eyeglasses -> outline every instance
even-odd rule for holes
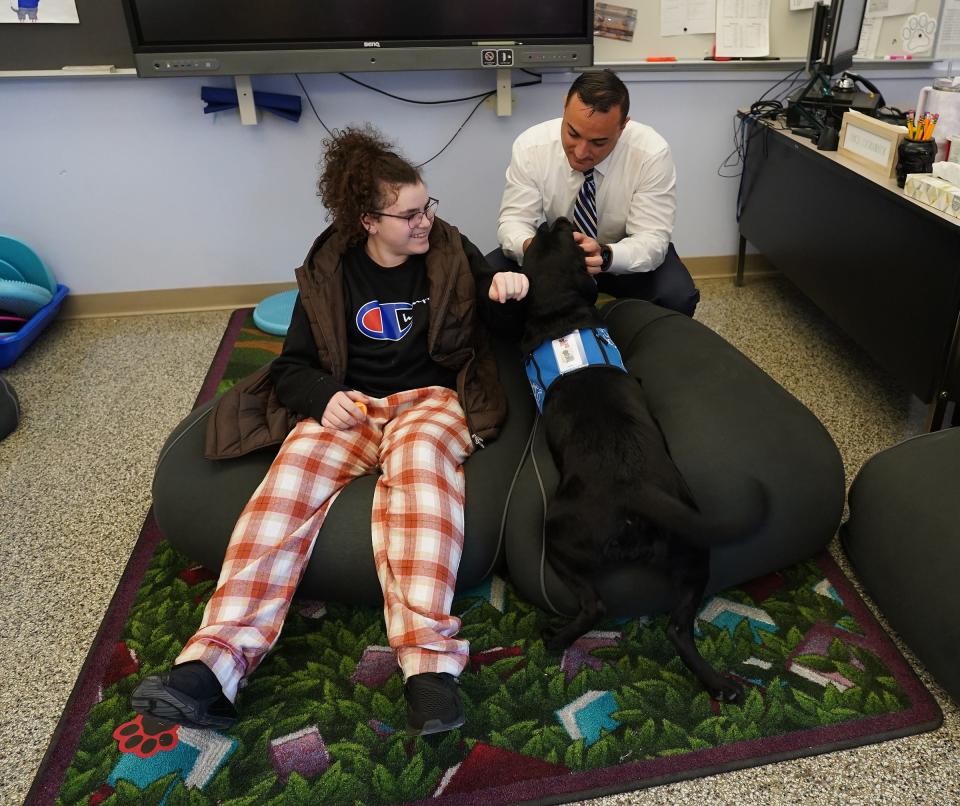
[[[401,214],[392,214],[380,211],[369,211],[369,214],[389,217],[406,220],[411,231],[421,225],[424,219],[430,222],[434,220],[439,202],[436,198],[429,197],[428,202],[423,210],[418,210],[412,213],[400,215]]]

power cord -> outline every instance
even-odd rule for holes
[[[741,166],[745,163],[749,141],[765,131],[766,127],[755,129],[748,138],[746,133],[748,121],[769,121],[768,125],[778,129],[784,127],[774,125],[784,112],[782,102],[776,99],[771,99],[766,101],[757,101],[752,104],[748,113],[741,117],[737,115],[734,119],[734,150],[728,154],[718,168],[717,175],[723,178],[736,178],[740,176],[742,170]],[[735,172],[729,172],[732,168]]]
[[[483,102],[488,98],[496,94],[496,90],[455,98],[426,100],[406,98],[386,91],[356,79],[349,75],[341,72],[340,76],[369,90],[402,102],[420,105],[434,105],[455,103],[479,99],[473,108],[444,146],[435,154],[415,167],[420,168],[436,159],[446,150],[463,129]],[[331,131],[320,117],[298,73],[295,75],[310,106],[321,125],[329,136],[334,136]],[[521,67],[522,72],[535,76],[538,80],[517,83],[511,85],[511,89],[538,85],[543,82],[542,74],[536,73]]]
[[[449,146],[462,130],[483,102],[489,97],[496,94],[496,91],[492,91],[483,95],[452,136],[440,150],[430,158],[414,167],[420,168],[429,163],[441,155]]]
[[[777,99],[772,99],[768,100],[759,100],[750,105],[750,116],[755,119],[762,120],[773,120],[783,114],[784,110],[784,106],[781,100]]]
[[[488,91],[468,96],[448,99],[428,100],[423,100],[407,98],[396,95],[356,79],[349,75],[341,72],[340,76],[354,83],[367,89],[395,100],[397,100],[407,103],[425,105],[433,105],[462,102],[479,98],[487,98],[496,91]],[[512,85],[515,86],[527,86],[540,82],[530,82],[520,85]]]
[[[333,137],[333,133],[320,117],[318,112],[304,84],[303,83],[299,74],[294,74],[310,106],[321,125],[329,136]]]
[[[800,67],[792,71],[776,82],[762,94],[758,102],[763,101],[769,93],[781,84],[787,82],[787,86],[778,93],[774,98],[779,101],[788,94],[800,80],[799,75],[805,68]]]
[[[450,145],[463,129],[483,102],[488,98],[496,94],[496,90],[488,91],[477,94],[455,98],[427,100],[413,99],[399,96],[358,80],[344,73],[340,73],[341,76],[352,82],[378,93],[402,102],[421,105],[433,105],[455,103],[471,100],[479,99],[473,108],[448,141],[440,150],[428,159],[415,166],[421,168],[439,157]],[[538,80],[512,84],[511,88],[532,86],[542,83],[542,75],[523,70],[529,74],[536,76]]]
[[[766,127],[758,127],[747,137],[746,128],[749,121],[767,121],[769,126],[776,128],[785,128],[781,125],[775,125],[785,112],[782,98],[788,94],[799,80],[798,76],[805,69],[801,67],[790,72],[770,86],[750,107],[749,112],[741,118],[739,114],[734,116],[734,150],[726,156],[717,170],[717,174],[723,178],[737,178],[741,176],[750,140],[765,132]],[[788,84],[774,97],[770,98],[766,97],[784,83]]]
[[[877,115],[878,119],[898,125],[904,125],[909,115],[905,112],[896,107],[885,106],[877,110]]]
[[[882,94],[875,84],[874,85],[871,81],[856,73],[845,71],[843,75],[853,80],[855,84],[860,83],[868,90],[878,96],[879,102],[879,107],[882,108],[886,106],[885,100]]]
[[[785,128],[782,124],[778,125],[784,114],[783,98],[793,89],[803,68],[799,68],[792,71],[776,82],[764,92],[758,100],[751,104],[749,112],[742,116],[738,114],[734,119],[734,151],[729,154],[718,169],[718,175],[725,178],[739,178],[736,200],[736,220],[739,222],[741,216],[745,171],[750,143],[756,136],[762,136],[762,143],[765,153],[771,128]],[[786,86],[771,99],[766,97],[784,82]],[[752,122],[764,124],[754,126],[748,135],[748,125]],[[734,173],[725,173],[724,169],[739,169]]]

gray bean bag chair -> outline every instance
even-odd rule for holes
[[[603,312],[629,370],[640,378],[674,457],[699,501],[736,509],[738,482],[748,473],[762,480],[768,494],[768,512],[761,527],[739,544],[715,552],[712,589],[721,589],[811,557],[831,539],[841,518],[845,480],[838,451],[824,428],[808,410],[717,334],[687,317],[639,300],[620,300],[607,305]],[[550,496],[558,480],[541,432],[533,429],[536,411],[517,346],[498,342],[495,353],[509,402],[509,416],[500,437],[466,461],[466,536],[457,589],[471,589],[505,558],[510,575],[522,596],[547,609],[573,614],[576,603],[543,560],[542,527],[545,496]],[[209,405],[197,409],[178,426],[161,451],[153,486],[154,512],[161,531],[178,550],[213,570],[219,569],[234,522],[275,455],[271,450],[232,460],[211,462],[201,456]],[[373,560],[369,525],[374,479],[368,476],[350,483],[331,508],[299,589],[300,595],[349,603],[379,604],[382,600]],[[665,579],[643,566],[629,565],[610,571],[598,586],[613,615],[639,615],[667,608],[669,588]],[[527,451],[529,435],[535,436],[532,454]]]
[[[4,378],[0,377],[0,440],[12,432],[18,427],[20,413],[19,400],[13,388]]]
[[[277,450],[265,450],[236,459],[213,461],[203,458],[204,438],[211,402],[198,408],[177,426],[161,450],[153,482],[153,511],[160,530],[175,548],[208,568],[219,571],[233,527],[248,499],[265,475]],[[502,558],[501,525],[510,485],[520,463],[533,418],[531,395],[515,345],[495,343],[499,372],[508,397],[509,415],[499,437],[471,456],[465,464],[466,491],[465,538],[458,578],[458,591],[474,587],[489,575]],[[382,604],[382,595],[373,560],[370,519],[376,477],[364,476],[349,484],[331,506],[297,593],[308,598],[360,604]]]
[[[712,557],[710,590],[717,591],[801,561],[819,552],[834,535],[841,519],[845,487],[842,461],[834,442],[818,419],[765,373],[713,331],[690,318],[640,300],[621,299],[606,305],[601,312],[630,372],[643,384],[644,391],[672,454],[702,510],[740,513],[743,500],[736,494],[748,477],[759,479],[765,488],[768,509],[760,527],[745,535],[744,541],[716,550]],[[542,526],[544,503],[552,495],[559,479],[541,429],[537,429],[531,454],[521,470],[508,511],[505,536],[507,563],[511,579],[524,597],[550,611],[572,616],[577,610],[576,600],[545,560]],[[669,609],[670,587],[667,577],[641,564],[628,563],[602,574],[596,586],[611,616],[635,616]],[[742,510],[742,521],[749,524],[754,513]]]
[[[960,477],[960,428],[956,427],[911,438],[872,457],[863,465],[853,482],[848,495],[849,517],[841,530],[842,543],[862,584],[891,624],[936,679],[960,703],[960,597],[956,594],[960,571],[960,499],[957,494]]]

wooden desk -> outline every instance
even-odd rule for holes
[[[752,244],[899,383],[929,405],[927,429],[941,428],[947,403],[960,399],[960,368],[957,363],[960,334],[960,221],[906,197],[893,179],[871,173],[834,152],[819,152],[808,140],[751,120],[747,125],[749,145],[741,182],[737,284],[742,284],[746,241]]]

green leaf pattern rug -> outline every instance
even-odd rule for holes
[[[478,589],[459,593],[453,607],[471,644],[471,660],[460,681],[468,719],[462,729],[432,737],[410,738],[405,733],[401,674],[387,644],[381,609],[296,600],[278,644],[239,695],[240,721],[230,732],[201,731],[145,720],[131,711],[128,698],[141,677],[166,669],[198,625],[215,580],[212,573],[191,563],[156,536],[156,546],[113,630],[102,629],[98,642],[102,670],[85,712],[77,695],[33,789],[54,792],[57,804],[347,804],[506,804],[550,798],[555,802],[615,792],[915,733],[938,726],[941,712],[832,560],[826,555],[713,597],[704,604],[698,622],[698,644],[706,660],[743,682],[747,695],[742,705],[717,705],[680,662],[665,634],[666,616],[605,622],[561,654],[546,651],[539,634],[552,617],[519,598],[506,580],[494,575]],[[262,364],[279,350],[280,339],[260,333],[239,311],[223,349],[234,347],[220,390]]]

